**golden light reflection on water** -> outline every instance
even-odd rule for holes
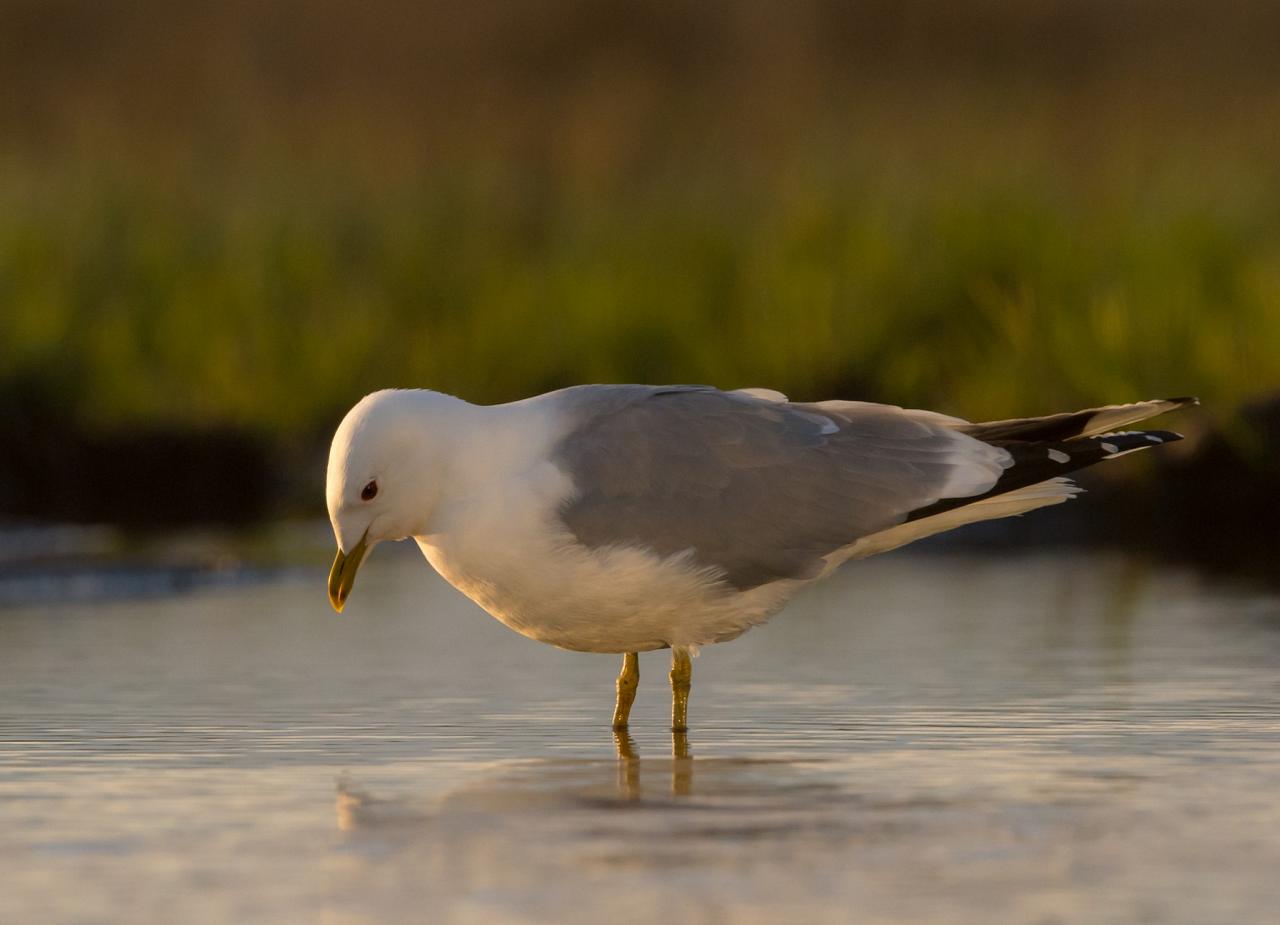
[[[854,570],[743,640],[703,652],[691,735],[670,734],[666,685],[641,688],[628,735],[608,731],[615,660],[556,652],[515,637],[434,582],[416,560],[389,560],[347,618],[332,620],[309,584],[264,585],[224,594],[100,607],[0,612],[0,857],[7,866],[0,921],[328,922],[597,922],[624,907],[635,920],[843,923],[851,915],[884,922],[1117,921],[1269,923],[1280,900],[1280,720],[1280,609],[1274,599],[1092,558],[960,560],[905,557]]]

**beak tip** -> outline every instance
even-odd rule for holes
[[[341,613],[350,594],[357,570],[367,551],[366,539],[362,537],[348,555],[339,548],[330,572],[327,589],[329,601],[336,612]]]

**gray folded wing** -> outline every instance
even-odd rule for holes
[[[552,456],[573,481],[575,490],[560,512],[573,536],[589,547],[616,545],[643,547],[665,556],[688,550],[698,564],[718,568],[731,585],[744,590],[778,579],[811,577],[822,571],[824,557],[862,537],[904,522],[912,511],[946,498],[976,496],[992,488],[1009,461],[1009,453],[956,431],[948,418],[866,403],[798,404],[701,387],[587,386],[556,393],[569,423]]]

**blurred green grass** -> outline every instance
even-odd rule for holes
[[[726,386],[769,385],[810,397],[837,394],[919,404],[987,417],[1120,399],[1198,392],[1215,406],[1230,406],[1280,384],[1280,187],[1274,175],[1240,178],[1246,197],[1172,179],[1137,208],[1116,198],[1077,198],[1055,190],[1054,175],[893,185],[865,175],[831,177],[826,169],[791,174],[782,186],[735,187],[697,177],[603,201],[522,195],[531,185],[520,178],[435,177],[374,192],[345,190],[340,178],[307,178],[297,196],[281,190],[301,182],[266,180],[230,194],[188,188],[173,196],[140,178],[95,177],[70,192],[33,181],[8,194],[0,221],[1,377],[33,371],[68,383],[78,413],[90,421],[208,420],[297,433],[328,423],[364,391],[389,385],[429,386],[487,403],[580,381],[708,381]]]
[[[620,4],[611,19],[570,0],[529,8],[378,2],[356,21],[338,5],[193,6],[196,13],[145,2],[115,13],[72,0],[47,8],[4,2],[23,39],[1,49],[12,92],[0,116],[0,382],[37,382],[82,426],[225,424],[285,440],[315,440],[366,390],[422,385],[490,403],[582,381],[688,381],[777,387],[802,398],[870,398],[987,418],[1191,392],[1222,412],[1280,388],[1280,72],[1265,40],[1280,19],[1265,3],[1180,5],[1158,18],[1155,4],[872,4],[798,3],[788,15],[767,4]]]

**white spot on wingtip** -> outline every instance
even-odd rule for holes
[[[1118,446],[1112,443],[1102,442],[1100,445],[1103,450],[1110,454],[1118,453]]]
[[[1162,438],[1151,434],[1146,434],[1146,439],[1151,442],[1159,444],[1164,442]]]
[[[1071,457],[1067,453],[1054,449],[1048,449],[1047,453],[1050,459],[1060,464],[1064,464],[1069,462]]]

